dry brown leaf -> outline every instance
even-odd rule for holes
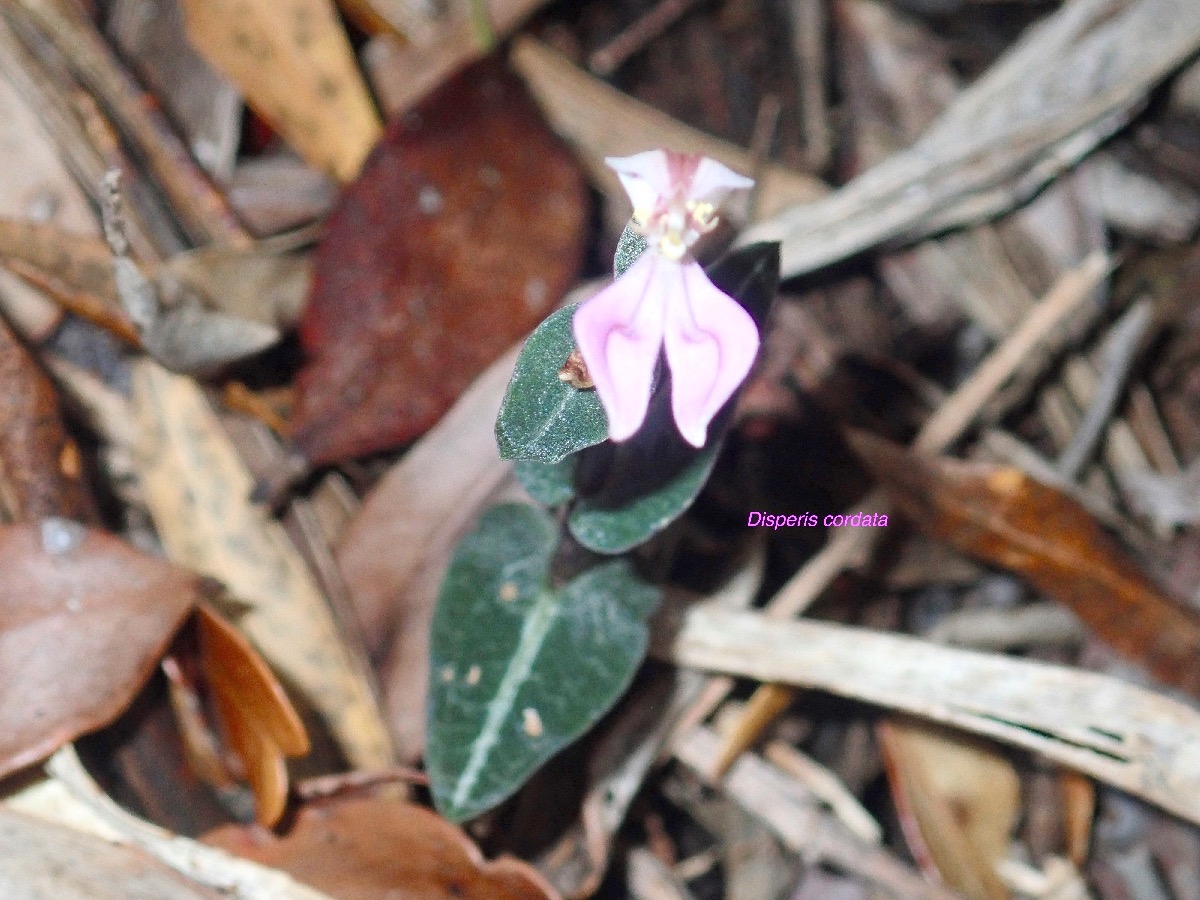
[[[309,290],[310,266],[306,256],[258,250],[240,250],[213,246],[177,254],[158,270],[155,279],[161,291],[170,298],[180,289],[194,291],[204,302],[205,306],[235,317],[281,328],[295,326]]]
[[[588,204],[584,179],[571,155],[545,126],[521,82],[491,60],[466,69],[408,116],[393,120],[354,185],[347,189],[329,218],[314,260],[313,287],[299,332],[308,361],[296,379],[295,443],[309,463],[325,464],[396,447],[427,431],[480,372],[539,323],[569,289],[582,259]]]
[[[590,176],[609,196],[625,204],[625,196],[614,173],[603,164],[603,157],[628,155],[653,147],[667,147],[681,151],[702,153],[738,171],[753,175],[758,181],[756,190],[758,214],[766,217],[796,205],[813,202],[827,193],[827,188],[816,179],[775,164],[756,165],[752,156],[740,148],[690,127],[626,95],[577,68],[554,50],[528,36],[515,39],[511,56],[513,66],[524,79],[555,131],[569,143],[588,167]]]
[[[227,734],[240,759],[256,799],[256,819],[264,825],[274,825],[282,815],[287,802],[288,778],[284,758],[307,755],[310,748],[308,737],[297,713],[270,669],[245,638],[233,627],[206,605],[197,608],[201,666]]]
[[[289,832],[280,838],[262,829],[233,826],[222,827],[204,837],[205,842],[238,855],[283,870],[340,900],[552,900],[558,896],[531,866],[509,857],[485,863],[478,849],[462,831],[424,807],[397,800],[370,798],[313,802],[301,807]]]
[[[1142,664],[1165,683],[1200,695],[1200,615],[1171,599],[1148,578],[1084,508],[1061,491],[1041,484],[1015,468],[916,455],[861,431],[849,436],[853,448],[894,497],[902,513],[918,528],[977,559],[1016,572],[1048,596],[1068,606],[1097,635],[1132,660]]]
[[[970,900],[1007,900],[1009,894],[996,873],[995,864],[1008,857],[1009,842],[1020,811],[1020,782],[1013,767],[1003,755],[976,739],[921,722],[896,719],[879,722],[877,731],[892,791],[908,845],[924,870],[938,872],[948,885]]]
[[[232,79],[245,94],[250,105],[277,129],[313,167],[326,171],[341,181],[353,180],[382,128],[331,0],[183,0],[189,38],[214,67]]]
[[[34,358],[18,341],[4,322],[0,321],[0,486],[0,509],[11,519],[36,521],[48,515],[92,522],[96,516],[94,504],[84,485],[81,452],[65,431],[55,387]]]
[[[403,41],[390,33],[379,34],[368,43],[363,54],[364,65],[368,68],[376,94],[389,119],[409,109],[451,77],[455,71],[484,56],[490,49],[483,46],[471,21],[473,3],[450,3],[435,19],[426,18],[427,26],[415,40]],[[477,0],[484,7],[493,33],[501,37],[508,35],[548,0]],[[343,4],[367,31],[378,31],[381,24],[392,30],[403,30],[400,18],[388,14],[384,7],[395,7],[405,0],[343,0]]]
[[[71,739],[107,724],[129,704],[156,664],[187,613],[202,596],[200,578],[174,565],[135,550],[116,538],[63,519],[49,518],[39,524],[0,526],[0,626],[0,776],[37,761]]]
[[[42,897],[57,900],[129,900],[133,898],[154,898],[158,900],[218,900],[222,895],[182,876],[138,849],[116,846],[102,838],[6,809],[0,809],[0,895],[10,900],[37,900]]]
[[[168,554],[177,561],[220,579],[238,599],[250,607],[237,623],[292,690],[321,717],[352,764],[363,768],[385,767],[394,762],[390,741],[371,688],[357,668],[323,596],[306,565],[281,526],[266,509],[251,502],[252,477],[221,426],[204,394],[192,379],[169,374],[148,359],[133,365],[133,393],[139,440],[135,460],[149,510]]]

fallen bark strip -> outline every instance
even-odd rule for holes
[[[1065,5],[1028,30],[1008,52],[956,100],[914,145],[871,169],[825,199],[794,208],[743,233],[740,243],[781,240],[783,277],[797,276],[893,239],[909,241],[960,225],[982,221],[1018,206],[1128,122],[1157,83],[1192,56],[1200,44],[1200,22],[1196,0],[1083,0]]]
[[[701,604],[657,633],[653,653],[684,666],[820,690],[924,717],[1025,748],[1136,795],[1188,821],[1200,823],[1200,711],[1168,697],[1109,676],[1065,667],[944,647],[913,638],[812,621],[772,621],[761,614],[713,609]]]

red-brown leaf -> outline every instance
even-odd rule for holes
[[[548,900],[557,896],[533,868],[510,857],[484,863],[478,848],[457,828],[426,808],[398,800],[375,798],[312,802],[301,808],[289,833],[280,838],[263,829],[227,825],[208,834],[203,840],[238,855],[281,869],[340,900]]]
[[[1048,596],[1064,604],[1117,651],[1142,664],[1164,682],[1200,696],[1200,615],[1180,605],[1156,586],[1078,503],[1054,488],[1039,483],[1015,468],[916,455],[878,438],[860,432],[850,436],[854,449],[894,497],[902,513],[923,531],[980,560],[1016,572]]]
[[[185,616],[202,596],[200,578],[165,561],[137,551],[115,537],[62,520],[48,519],[42,523],[0,526],[0,678],[0,776],[37,761],[79,735],[97,729],[115,718],[131,701],[149,675]]]
[[[392,122],[358,177],[328,219],[325,236],[317,250],[312,294],[302,320],[301,339],[309,360],[298,379],[295,441],[307,459],[315,464],[367,454],[411,440],[430,427],[477,374],[546,315],[568,287],[580,261],[587,215],[583,176],[571,157],[546,127],[520,82],[492,61],[469,68],[414,111]]]

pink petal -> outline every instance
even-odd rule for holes
[[[753,188],[754,181],[733,171],[722,164],[706,157],[702,157],[693,177],[687,197],[697,201],[706,201],[719,207],[732,190]]]
[[[651,150],[625,157],[609,157],[604,160],[606,165],[616,172],[632,204],[635,211],[656,209],[661,198],[670,197],[672,190],[672,181],[665,152],[661,150]]]
[[[672,373],[672,409],[680,434],[695,447],[704,446],[710,421],[749,373],[759,346],[758,330],[751,316],[736,302],[714,286],[697,263],[690,262],[680,267],[680,278],[666,302],[665,345],[667,360]]]
[[[641,427],[649,402],[654,372],[663,338],[665,294],[661,283],[664,271],[678,267],[647,251],[634,263],[621,278],[583,304],[574,315],[573,328],[577,344],[607,415],[610,437],[617,441],[628,439]]]

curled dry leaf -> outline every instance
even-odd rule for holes
[[[202,668],[229,741],[239,757],[256,799],[256,818],[261,824],[272,825],[279,820],[287,804],[288,780],[284,757],[302,756],[309,752],[309,740],[299,717],[283,689],[266,664],[245,638],[232,626],[206,605],[200,605],[196,611]]]
[[[289,832],[281,837],[253,827],[225,826],[205,835],[204,842],[251,860],[282,870],[340,900],[551,900],[558,896],[534,869],[522,862],[506,857],[487,863],[466,835],[427,808],[397,800],[375,798],[313,802],[300,809]]]
[[[1020,809],[1020,782],[1011,764],[1000,753],[979,740],[921,722],[898,720],[881,721],[877,730],[894,799],[909,847],[923,868],[939,872],[945,882],[969,900],[1007,900],[1009,894],[995,872],[995,864],[1007,858],[1010,840]]]
[[[1100,637],[1124,655],[1146,666],[1161,681],[1200,696],[1200,615],[1182,606],[1158,588],[1082,506],[1060,491],[1037,482],[1019,470],[1009,467],[920,456],[860,431],[849,436],[853,448],[894,497],[902,513],[920,529],[974,558],[1018,573],[1044,593],[1067,606]]]
[[[0,527],[0,628],[0,776],[31,764],[77,736],[107,724],[127,706],[147,678],[186,615],[202,596],[201,580],[192,573],[133,549],[118,539],[67,520],[47,518],[38,525],[25,524]]]
[[[412,440],[434,424],[472,379],[543,318],[565,292],[580,262],[586,217],[583,177],[570,155],[545,127],[520,82],[491,62],[468,69],[409,115],[393,121],[359,177],[327,220],[326,235],[316,253],[313,290],[301,324],[301,340],[310,360],[299,376],[295,442],[314,465],[366,454]]]
[[[380,133],[380,123],[331,0],[183,0],[188,36],[203,56],[242,89],[250,105],[282,134],[311,165],[345,181],[353,179]]]

